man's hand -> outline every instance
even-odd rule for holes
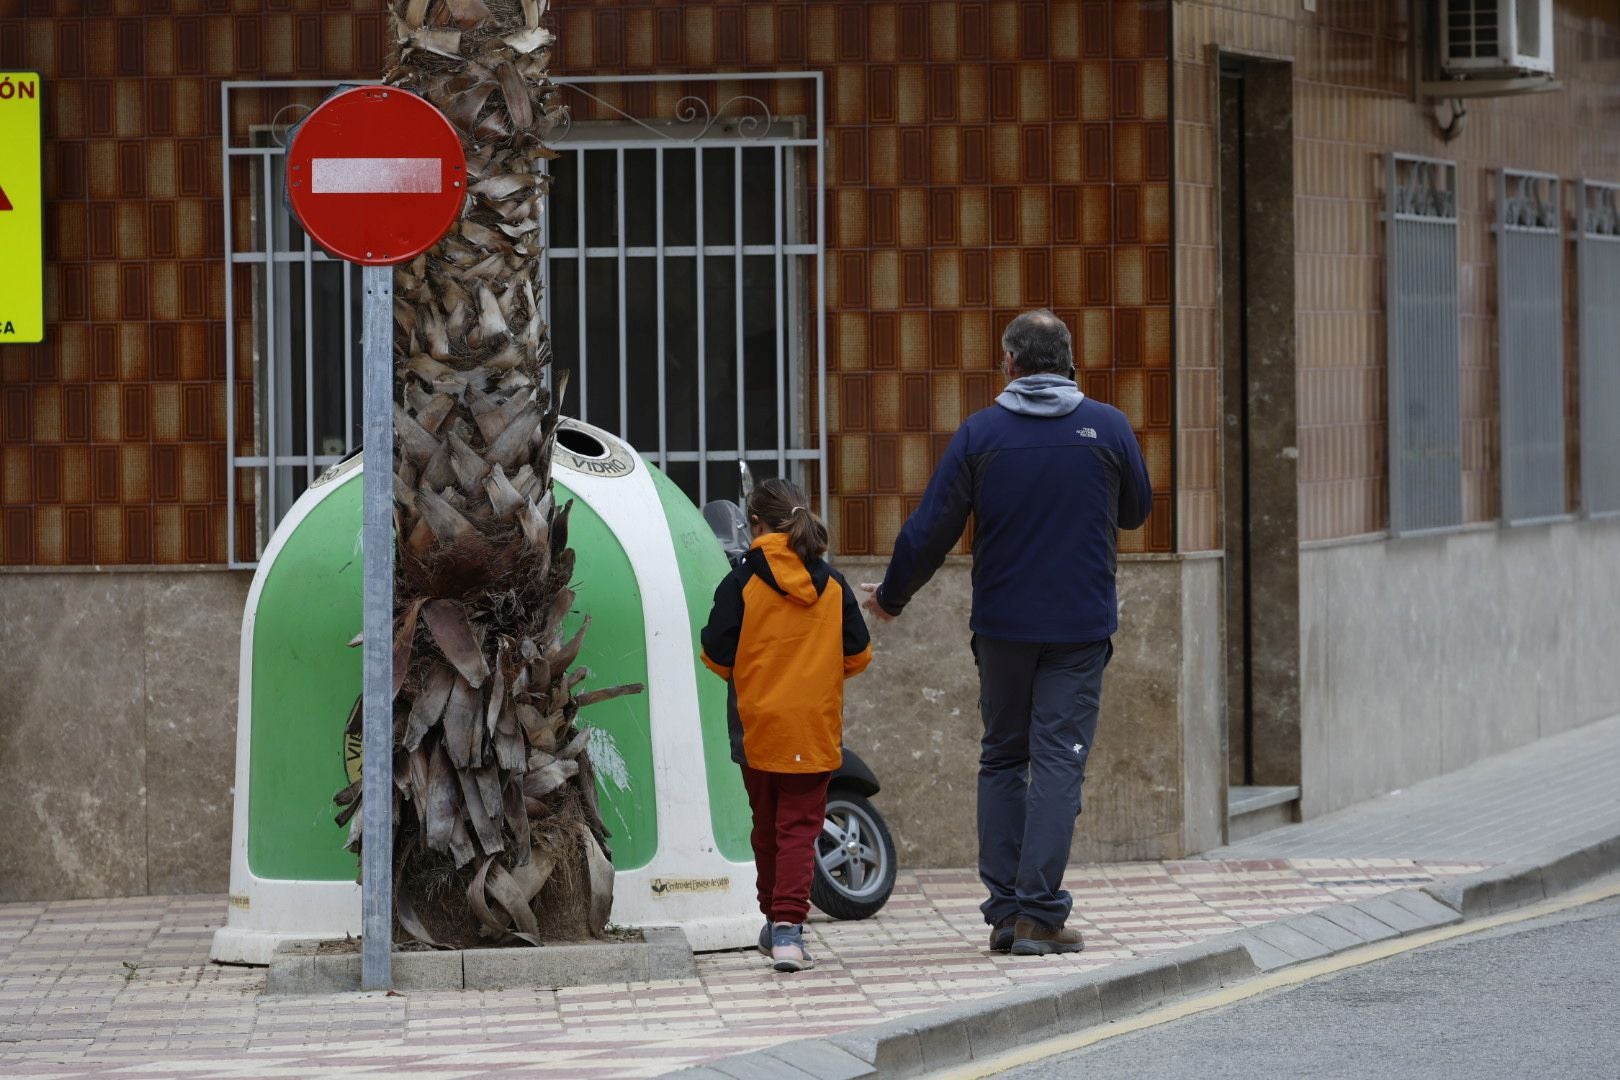
[[[895,621],[897,617],[883,608],[879,602],[877,596],[879,585],[875,583],[863,583],[858,587],[866,593],[866,598],[861,605],[874,617],[881,622],[887,623]]]

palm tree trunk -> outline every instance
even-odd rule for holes
[[[431,944],[509,943],[603,931],[611,905],[612,873],[587,750],[588,731],[575,724],[579,708],[640,686],[577,694],[584,671],[574,666],[586,627],[565,637],[563,623],[574,605],[567,513],[553,498],[550,467],[564,378],[554,395],[544,382],[551,349],[541,313],[541,212],[547,187],[544,138],[563,117],[547,75],[554,37],[544,25],[546,0],[394,0],[391,16],[398,50],[386,82],[418,93],[445,113],[461,136],[468,161],[469,191],[465,215],[445,241],[396,273],[394,482],[398,547],[395,610],[395,893],[399,931]],[[355,851],[360,843],[357,786],[338,795]]]

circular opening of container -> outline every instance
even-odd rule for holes
[[[605,459],[609,457],[609,450],[601,440],[587,432],[576,428],[565,427],[559,429],[556,436],[558,444],[572,453],[582,458],[593,459]]]

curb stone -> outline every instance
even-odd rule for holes
[[[802,1080],[863,1080],[868,1077],[909,1077],[996,1056],[1008,1050],[1145,1012],[1169,1001],[1359,947],[1521,907],[1564,893],[1620,868],[1620,834],[1571,850],[1556,853],[1539,863],[1520,863],[1342,904],[1271,923],[1214,937],[1151,957],[1115,964],[979,1000],[932,1010],[835,1035],[802,1040],[665,1074],[683,1080]]]
[[[791,1060],[791,1066],[818,1080],[855,1080],[866,1075],[870,1068],[868,1064],[848,1052],[821,1040],[807,1040],[781,1048],[774,1048],[766,1053],[784,1064]],[[780,1049],[791,1051],[786,1059],[776,1051]]]
[[[1104,1021],[1112,1021],[1133,1015],[1159,1005],[1180,995],[1180,976],[1176,960],[1172,955],[1163,954],[1154,957],[1096,970],[1107,975],[1096,983]]]
[[[1325,920],[1349,931],[1367,942],[1383,941],[1398,936],[1398,931],[1357,907],[1349,904],[1341,904],[1315,913]]]
[[[696,961],[683,931],[672,928],[648,928],[641,942],[393,953],[393,987],[400,992],[525,987],[552,988],[696,978]],[[318,941],[300,941],[280,944],[271,958],[264,995],[318,995],[358,991],[360,984],[360,954],[320,954]]]
[[[1203,990],[1248,978],[1259,972],[1238,935],[1225,935],[1223,939],[1199,942],[1149,959],[1125,962],[997,995],[849,1031],[718,1060],[671,1074],[686,1080],[748,1080],[754,1076],[796,1080],[801,1074],[828,1080],[913,1076],[972,1060],[988,1058],[1014,1048],[1088,1026],[1136,1014],[1180,996],[1188,990]],[[826,1050],[838,1050],[837,1072],[824,1068]]]
[[[1335,950],[1321,944],[1284,921],[1255,927],[1249,931],[1253,936],[1277,949],[1289,957],[1289,965],[1323,958],[1331,955]]]
[[[1620,867],[1620,834],[1571,849],[1538,863],[1524,862],[1503,865],[1476,873],[1429,884],[1421,891],[1467,917],[1476,917],[1514,909],[1573,889]]]
[[[1404,936],[1445,924],[1445,922],[1430,923],[1397,901],[1392,893],[1355,902],[1353,906],[1395,930],[1398,936]],[[1438,905],[1448,913],[1450,922],[1461,921],[1461,916],[1446,905]]]
[[[1544,864],[1541,868],[1541,876],[1546,895],[1550,897],[1577,888],[1611,872],[1620,866],[1620,834],[1572,849],[1561,856]]]
[[[1294,917],[1288,921],[1287,925],[1312,940],[1320,944],[1333,953],[1360,946],[1366,943],[1360,935],[1317,914],[1307,914]]]
[[[805,1080],[812,1075],[767,1051],[760,1051],[752,1053],[734,1056],[711,1063],[710,1068],[728,1080]]]

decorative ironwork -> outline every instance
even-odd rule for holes
[[[765,169],[768,180],[750,189],[726,182],[727,207],[714,211],[732,223],[718,242],[671,244],[664,238],[648,248],[626,243],[622,205],[615,205],[614,241],[598,246],[552,247],[548,206],[547,267],[567,261],[579,271],[605,263],[618,269],[619,288],[605,302],[624,326],[631,269],[654,265],[655,286],[638,294],[656,313],[659,358],[665,357],[664,275],[692,274],[700,296],[724,275],[735,290],[735,320],[716,326],[710,348],[687,349],[704,387],[704,365],[744,339],[744,290],[749,280],[763,281],[775,301],[776,341],[758,356],[774,374],[768,378],[745,365],[732,366],[739,402],[750,385],[775,385],[775,437],[757,430],[753,442],[739,436],[690,448],[662,430],[669,424],[666,390],[659,376],[659,444],[645,447],[654,461],[691,469],[702,464],[698,483],[706,484],[708,463],[773,460],[780,474],[803,469],[824,507],[828,505],[825,244],[824,74],[820,72],[712,72],[699,80],[706,86],[792,85],[805,116],[775,117],[759,96],[727,96],[716,109],[699,97],[682,97],[667,120],[639,119],[590,92],[595,84],[613,84],[616,91],[641,84],[692,86],[692,75],[578,76],[556,84],[602,104],[613,122],[582,127],[558,155],[577,159],[605,153],[617,172],[621,200],[625,171],[645,168],[633,151],[647,149],[648,157],[727,158]],[[292,103],[275,112],[269,131],[255,123],[248,139],[228,129],[221,145],[227,198],[222,211],[228,282],[250,269],[242,287],[225,291],[227,413],[227,521],[233,568],[249,567],[297,495],[355,447],[359,436],[357,330],[350,317],[360,278],[297,232],[278,195],[290,131],[314,104]],[[220,89],[221,116],[237,116],[237,94],[290,93],[317,99],[351,80],[225,82]],[[744,238],[743,209],[760,198],[770,205],[771,235]],[[251,378],[238,375],[238,332],[249,319],[254,329]],[[582,317],[574,399],[584,407],[586,330]],[[656,222],[676,204],[655,197],[651,210]],[[703,432],[707,396],[696,398],[697,428]],[[235,408],[242,390],[250,391],[251,416]],[[628,383],[602,398],[628,402]],[[687,200],[697,222],[704,220],[702,200]],[[669,178],[656,169],[653,182],[658,191]],[[568,138],[564,127],[544,139]],[[748,432],[740,412],[736,432]],[[253,497],[238,500],[243,483]]]
[[[1565,190],[1556,175],[1501,170],[1497,176],[1498,228],[1496,245],[1498,312],[1498,379],[1501,512],[1508,524],[1534,524],[1559,517],[1565,512],[1564,342],[1562,202]]]
[[[1504,170],[1502,174],[1502,215],[1501,222],[1504,227],[1540,230],[1557,230],[1560,226],[1559,215],[1559,181],[1554,177],[1543,174],[1525,173]]]
[[[1393,160],[1394,189],[1392,193],[1395,213],[1399,215],[1442,220],[1455,220],[1457,213],[1456,186],[1456,168],[1455,163],[1396,155]]]
[[[674,143],[696,143],[705,138],[719,125],[729,123],[730,133],[742,141],[761,141],[771,132],[775,119],[766,101],[751,95],[734,95],[712,110],[706,100],[694,95],[683,96],[675,105],[672,118],[661,123],[634,116],[613,103],[575,83],[560,80],[557,85],[587,98],[612,112],[616,117],[658,137]],[[567,140],[574,127],[572,110],[565,108],[562,120],[547,143],[554,146]]]
[[[257,107],[268,92],[307,98],[276,109],[267,128],[256,123],[241,131],[228,124],[221,138],[224,200],[222,218],[227,287],[225,294],[226,397],[233,405],[225,414],[229,467],[226,471],[231,568],[252,566],[281,518],[307,486],[357,447],[360,437],[360,378],[356,297],[361,286],[359,271],[334,260],[298,230],[282,197],[286,146],[291,129],[323,96],[345,84],[335,80],[226,82],[220,86],[220,115],[234,118],[243,94]],[[251,325],[251,374],[244,377],[238,367],[238,348],[246,325]],[[251,498],[237,499],[244,484]]]
[[[304,103],[292,103],[282,107],[272,118],[268,127],[268,131],[277,148],[284,150],[288,148],[287,138],[298,124],[315,107]],[[283,117],[292,110],[301,110],[297,117],[283,122]]]
[[[773,464],[778,474],[800,476],[828,499],[824,334],[825,214],[822,75],[811,72],[760,72],[691,76],[576,76],[558,85],[580,95],[573,133],[560,143],[553,136],[547,168],[553,179],[546,215],[546,300],[559,354],[573,358],[571,401],[580,418],[622,435],[700,503],[732,489],[726,477],[739,461]],[[754,83],[781,84],[784,97],[807,107],[802,115],[776,116]]]
[[[1580,509],[1588,517],[1620,517],[1620,426],[1611,421],[1620,411],[1620,216],[1617,212],[1620,185],[1587,180],[1580,182],[1575,203],[1581,218],[1577,238],[1577,314],[1579,371]]]
[[[1584,197],[1580,206],[1582,230],[1588,235],[1598,237],[1620,238],[1620,210],[1617,206],[1617,196],[1620,192],[1620,187],[1587,181],[1582,185]]]

